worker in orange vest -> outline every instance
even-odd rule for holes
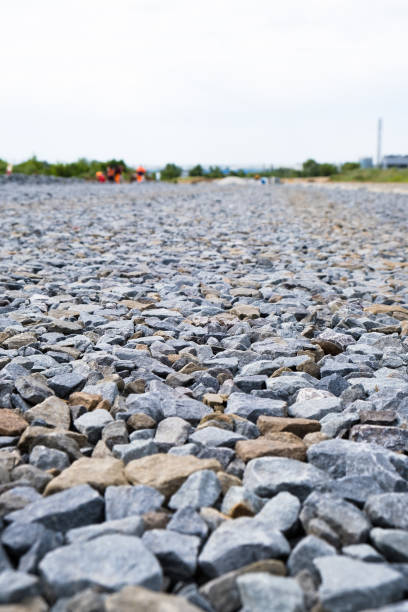
[[[136,169],[137,181],[137,182],[141,182],[144,180],[146,172],[145,168],[141,165]]]

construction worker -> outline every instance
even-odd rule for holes
[[[136,169],[137,182],[139,183],[143,181],[144,181],[145,176],[146,172],[145,168],[141,165]]]
[[[115,181],[115,169],[110,166],[108,166],[106,171],[107,175],[107,180],[112,183]]]

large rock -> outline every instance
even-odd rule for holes
[[[33,523],[38,522],[55,531],[66,531],[72,528],[87,525],[98,522],[103,519],[104,503],[103,498],[93,489],[88,485],[81,485],[46,498],[43,498],[27,505],[24,509],[13,512],[6,516],[7,521],[21,523]]]
[[[175,580],[184,580],[190,578],[195,574],[197,563],[198,552],[201,542],[200,538],[193,536],[180,533],[165,529],[152,529],[145,533],[142,540],[146,546],[157,558],[160,562],[166,575]]]
[[[301,506],[299,499],[297,497],[286,491],[282,491],[266,503],[258,514],[257,518],[266,522],[270,525],[270,528],[285,533],[291,533],[297,526],[299,514]]]
[[[316,574],[316,570],[313,561],[316,558],[326,556],[336,555],[337,553],[335,548],[323,540],[312,535],[310,535],[301,539],[292,551],[289,557],[287,566],[290,574],[295,576],[303,570],[308,570],[311,574]]]
[[[229,397],[224,414],[235,414],[256,423],[257,419],[262,415],[281,417],[286,417],[286,402],[284,401],[258,397],[242,393],[232,393]]]
[[[399,492],[408,491],[408,457],[387,450],[373,444],[359,443],[346,440],[336,439],[325,441],[310,447],[307,452],[309,462],[324,471],[332,478],[331,489],[341,496],[363,504],[369,496],[389,492]]]
[[[46,427],[33,426],[29,426],[24,431],[18,443],[18,448],[24,452],[30,453],[36,445],[41,445],[59,450],[67,453],[71,460],[78,459],[82,457],[80,450],[80,445],[83,446],[84,442],[87,442],[86,438],[80,434],[62,429],[50,429]]]
[[[17,378],[15,385],[18,392],[24,400],[30,404],[37,404],[44,401],[48,397],[54,395],[53,391],[48,387],[44,379],[41,375],[34,374]]]
[[[200,612],[200,609],[195,606],[182,597],[163,593],[155,593],[142,587],[128,586],[117,593],[110,595],[106,598],[104,603],[106,612]]]
[[[134,536],[141,536],[144,531],[144,526],[143,519],[138,516],[131,516],[121,519],[108,521],[98,524],[75,528],[68,531],[65,535],[66,543],[71,544],[78,542],[88,541],[104,535],[115,534],[119,533]]]
[[[332,413],[338,413],[343,409],[340,398],[334,397],[330,397],[319,399],[313,399],[302,401],[298,401],[290,406],[288,410],[289,415],[296,418],[320,420],[325,416]]]
[[[377,608],[385,604],[401,599],[404,593],[405,579],[397,572],[392,569],[381,564],[362,562],[342,556],[327,556],[322,558],[315,559],[314,563],[321,577],[322,582],[319,591],[319,596],[324,608],[334,612],[356,612],[372,607]]]
[[[287,432],[292,433],[302,438],[309,433],[320,431],[320,424],[317,420],[289,417],[280,417],[260,416],[257,421],[257,426],[261,434],[265,435],[272,432]]]
[[[113,418],[107,410],[97,408],[90,412],[87,412],[74,420],[74,425],[77,430],[86,436],[91,443],[94,444],[100,439],[103,428],[110,423],[113,422]]]
[[[55,597],[66,597],[74,594],[80,590],[90,587],[101,587],[107,590],[118,590],[128,585],[138,585],[159,591],[162,586],[162,571],[156,559],[137,536],[119,535],[105,535],[90,541],[81,542],[59,548],[47,554],[39,566],[41,577]]]
[[[210,603],[216,612],[233,612],[239,608],[241,604],[241,600],[237,582],[237,578],[248,573],[259,572],[281,576],[285,574],[285,564],[281,561],[270,559],[255,562],[243,567],[224,574],[207,582],[200,588],[200,592]]]
[[[342,546],[360,543],[367,540],[369,532],[371,526],[365,515],[355,506],[339,497],[328,493],[312,492],[305,501],[300,515],[300,519],[306,532],[309,532],[312,523],[317,519],[327,524],[329,528],[335,532]]]
[[[0,409],[0,436],[18,436],[26,429],[28,425],[27,421],[14,411],[9,409]]]
[[[288,542],[281,533],[270,529],[267,522],[249,518],[240,518],[233,521],[227,521],[220,525],[212,534],[205,545],[199,557],[199,564],[201,569],[207,576],[212,577],[220,576],[226,572],[239,568],[252,562],[264,559],[285,557],[289,554],[290,548]]]
[[[190,475],[177,491],[171,498],[169,502],[169,507],[173,509],[179,509],[189,506],[193,508],[198,509],[202,507],[211,506],[216,502],[221,493],[221,485],[215,473],[210,470],[201,470]]]
[[[264,573],[250,573],[237,578],[237,582],[241,597],[241,601],[244,609],[253,612],[288,612],[305,612],[305,608],[303,591],[296,580],[292,578],[274,576]]]
[[[398,529],[389,529],[373,528],[370,533],[370,537],[374,545],[386,558],[389,562],[395,562],[408,563],[408,532]]]
[[[141,486],[108,486],[105,492],[105,508],[106,520],[110,521],[136,515],[142,515],[148,512],[153,512],[160,509],[165,499],[164,496],[152,487],[140,485]]]
[[[43,495],[50,495],[78,485],[88,484],[99,491],[103,492],[107,486],[117,486],[129,484],[124,474],[124,466],[123,462],[112,457],[100,458],[89,458],[85,457],[76,461],[48,484]]]
[[[303,501],[312,490],[327,485],[329,480],[327,475],[321,470],[311,465],[292,459],[276,457],[268,457],[255,459],[249,462],[246,467],[243,481],[244,487],[262,497],[270,497],[282,491],[287,491],[298,497]]]
[[[25,598],[37,595],[40,591],[40,583],[38,577],[29,574],[24,572],[9,570],[7,570],[0,573],[0,604],[8,604],[18,602]]]
[[[179,456],[159,453],[159,454],[147,456],[137,460],[131,461],[125,468],[125,475],[129,482],[134,485],[146,485],[155,488],[167,498],[174,494],[177,490],[189,476],[195,472],[208,469],[216,472],[221,470],[221,465],[216,459],[199,459],[193,456]]]
[[[307,447],[299,437],[293,434],[285,432],[268,433],[265,437],[260,437],[254,440],[247,440],[237,442],[235,449],[237,456],[246,462],[258,457],[272,456],[285,457],[303,461],[306,459],[306,453]]]
[[[407,511],[408,505],[408,493],[383,493],[385,494],[375,495],[369,497],[364,507],[366,513],[374,525],[382,527],[389,527],[403,529],[408,529],[408,515]]]

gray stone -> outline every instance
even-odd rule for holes
[[[341,496],[363,504],[369,496],[389,492],[397,492],[408,491],[408,458],[378,446],[338,439],[325,441],[311,446],[307,452],[308,459],[311,464],[323,470],[333,479],[330,486],[333,492]]]
[[[38,577],[30,575],[24,572],[9,570],[7,570],[0,573],[0,604],[7,604],[20,602],[24,598],[28,598],[40,594],[40,583]]]
[[[268,523],[250,518],[241,518],[231,521],[225,521],[211,534],[200,555],[199,560],[200,569],[209,577],[215,577],[232,570],[237,569],[252,562],[264,559],[285,557],[289,554],[290,548],[288,542],[280,532],[269,529]]]
[[[374,525],[382,527],[389,527],[403,529],[408,529],[408,515],[407,511],[408,505],[408,493],[383,493],[385,494],[375,495],[369,497],[364,507],[366,513]]]
[[[237,577],[237,582],[241,597],[242,602],[244,609],[253,612],[288,612],[304,612],[305,610],[303,591],[296,581],[292,578],[273,576],[266,573],[260,573],[254,572]]]
[[[0,574],[5,571],[7,570],[11,570],[14,568],[13,567],[9,558],[6,551],[1,543],[0,544]]]
[[[39,469],[34,466],[26,464],[22,464],[14,468],[11,474],[13,480],[17,481],[21,480],[25,481],[37,490],[37,491],[42,492],[45,488],[48,483],[52,478],[51,474],[46,473]]]
[[[404,592],[404,578],[397,572],[381,564],[367,563],[346,557],[340,556],[329,556],[313,560],[315,565],[321,577],[322,581],[319,591],[319,596],[323,606],[332,612],[356,612],[372,607],[376,607],[401,599]]]
[[[373,544],[386,558],[389,562],[408,563],[408,532],[398,529],[391,529],[373,528],[370,533],[370,538]]]
[[[86,381],[87,377],[84,375],[77,372],[74,372],[70,374],[65,374],[57,375],[47,380],[50,388],[54,391],[57,396],[63,398],[67,398],[72,392],[80,390]]]
[[[41,577],[55,597],[65,597],[73,595],[80,590],[93,586],[109,590],[118,590],[127,585],[138,585],[159,591],[162,586],[162,572],[159,564],[139,538],[127,535],[115,534],[117,535],[105,535],[89,541],[81,542],[62,547],[47,554],[41,562],[39,566]]]
[[[10,522],[23,523],[40,523],[44,525],[48,528],[57,531],[66,531],[69,529],[99,522],[103,516],[104,504],[103,498],[93,489],[88,485],[79,485],[67,490],[39,500],[29,504],[23,509],[12,512],[6,516],[6,520]]]
[[[269,524],[272,529],[280,531],[286,534],[290,534],[295,530],[298,523],[298,519],[301,505],[299,500],[297,497],[286,491],[282,491],[275,496],[264,505],[257,517],[258,519],[263,520]]]
[[[367,544],[356,544],[343,547],[342,553],[347,556],[361,561],[370,562],[377,562],[381,563],[385,561],[384,557],[380,554],[371,546]]]
[[[65,452],[54,449],[51,449],[41,445],[36,445],[30,453],[29,460],[30,464],[42,470],[47,470],[54,469],[61,471],[70,466],[69,456]]]
[[[305,501],[300,515],[300,519],[306,532],[308,532],[310,522],[314,519],[319,519],[327,524],[336,534],[342,545],[357,544],[367,540],[371,525],[364,514],[352,504],[335,495],[327,493],[312,492]]]
[[[221,492],[221,485],[215,473],[210,470],[200,470],[190,475],[172,497],[169,502],[169,507],[173,509],[179,509],[188,506],[198,509],[207,506],[212,506],[217,500]]]
[[[179,417],[168,417],[160,422],[157,428],[154,440],[159,449],[159,452],[167,452],[171,447],[183,445],[186,441],[192,428],[190,423]]]
[[[256,424],[258,417],[262,415],[273,416],[286,416],[286,402],[284,401],[257,397],[243,393],[232,393],[228,399],[227,406],[223,413],[228,414],[236,414],[236,415],[247,419]]]
[[[308,570],[313,575],[317,577],[317,572],[313,562],[315,558],[338,554],[335,548],[323,540],[313,535],[308,535],[299,541],[290,554],[287,565],[290,574],[294,576],[303,570]]]
[[[143,537],[142,540],[145,545],[159,560],[164,570],[165,574],[174,580],[184,580],[189,578],[195,574],[197,563],[198,550],[201,542],[200,538],[175,532],[165,529],[154,529],[146,532]]]
[[[327,397],[328,398],[319,398],[296,402],[288,408],[288,414],[293,417],[320,420],[327,415],[333,413],[339,413],[342,409],[342,405],[340,399],[336,397],[331,398]]]
[[[37,491],[37,490],[30,486],[19,486],[16,482],[16,486],[6,491],[0,495],[0,517],[1,517],[11,512],[20,510],[24,508],[28,505],[42,499],[41,495]]]
[[[247,439],[245,437],[237,433],[216,427],[209,426],[202,429],[197,430],[190,436],[189,441],[211,447],[220,447],[218,446],[233,448],[238,441]]]
[[[103,399],[106,399],[112,406],[118,394],[118,389],[116,383],[103,381],[94,385],[86,385],[82,390],[82,392],[93,394],[101,395]]]
[[[113,456],[119,458],[126,464],[133,460],[150,455],[155,454],[159,452],[157,445],[150,439],[137,439],[127,444],[118,444],[112,447]]]
[[[22,398],[30,404],[36,404],[40,403],[53,394],[53,392],[46,384],[41,376],[35,375],[25,376],[18,378],[15,382],[16,389]]]
[[[92,525],[70,529],[66,534],[66,540],[68,544],[72,544],[78,542],[88,541],[104,535],[119,533],[134,536],[141,536],[144,531],[143,519],[139,516],[131,516],[121,519],[106,521],[97,525]]]
[[[127,428],[125,422],[121,420],[117,420],[109,423],[103,428],[102,432],[101,439],[105,442],[109,449],[112,449],[114,445],[121,444],[126,444],[129,442],[129,438]]]
[[[164,501],[164,496],[151,486],[139,485],[137,486],[108,486],[105,492],[105,510],[106,520],[110,521],[136,515],[142,515],[145,513],[155,511],[160,509]]]
[[[81,433],[87,436],[88,440],[94,445],[101,437],[102,430],[105,426],[113,421],[113,419],[109,412],[103,409],[98,409],[98,408],[90,412],[85,413],[74,421],[75,428]]]
[[[196,536],[203,540],[208,534],[208,526],[198,513],[196,512],[194,508],[187,506],[176,511],[167,525],[167,529],[184,534]]]
[[[261,497],[270,497],[282,491],[288,491],[303,501],[311,491],[326,486],[329,480],[325,472],[311,465],[293,459],[276,457],[267,457],[252,460],[246,466],[243,483],[245,488],[253,492]]]

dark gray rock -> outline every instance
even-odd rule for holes
[[[30,464],[44,471],[51,469],[55,469],[61,471],[70,466],[69,456],[65,452],[50,448],[40,445],[36,445],[31,452],[29,459]]]
[[[80,485],[34,502],[27,505],[24,509],[13,512],[6,516],[7,522],[26,523],[40,523],[44,525],[48,528],[57,531],[66,531],[72,528],[86,525],[98,522],[102,519],[104,508],[104,500],[97,492],[88,485]]]
[[[122,460],[126,464],[133,460],[158,453],[158,446],[150,439],[137,439],[127,444],[118,444],[114,446],[112,450],[113,456]]]
[[[300,540],[298,544],[293,549],[289,557],[287,565],[290,574],[295,576],[304,569],[308,570],[312,575],[317,577],[317,573],[312,561],[316,558],[338,554],[335,548],[323,540],[313,535],[309,535]]]
[[[286,557],[289,553],[290,547],[284,536],[278,531],[270,530],[267,522],[249,518],[240,518],[233,521],[227,521],[221,524],[210,536],[199,557],[199,564],[202,571],[209,577],[215,577],[232,570],[262,559]]]
[[[408,563],[408,532],[398,529],[389,529],[373,528],[370,533],[370,538],[373,544],[386,558],[389,562]]]
[[[247,419],[256,424],[258,417],[262,415],[273,416],[286,416],[286,402],[284,401],[257,397],[243,393],[232,393],[228,399],[227,406],[223,413],[228,414],[234,414]]]
[[[138,537],[118,534],[102,536],[89,541],[81,542],[62,547],[47,554],[39,565],[40,576],[55,597],[65,597],[73,595],[80,590],[91,586],[100,587],[107,590],[119,590],[127,585],[138,585],[158,591],[162,586],[162,571],[158,562]]]
[[[105,426],[113,421],[113,419],[109,412],[98,408],[90,412],[85,413],[74,421],[75,428],[81,433],[87,436],[90,443],[95,444],[101,437],[102,431]]]
[[[24,598],[28,598],[40,594],[40,583],[38,577],[19,571],[7,570],[0,573],[0,604],[8,604],[20,602]]]
[[[179,509],[189,506],[198,509],[207,506],[212,506],[217,500],[221,493],[221,485],[215,473],[210,470],[202,470],[194,473],[189,476],[174,495],[170,498],[169,507],[173,509]]]
[[[145,545],[157,558],[160,562],[164,570],[165,574],[174,580],[184,580],[194,576],[196,569],[198,552],[201,541],[198,537],[183,534],[165,529],[153,529],[145,533],[142,540]]]
[[[196,536],[203,540],[208,534],[208,526],[194,508],[186,506],[176,511],[167,525],[167,529],[184,534]]]

